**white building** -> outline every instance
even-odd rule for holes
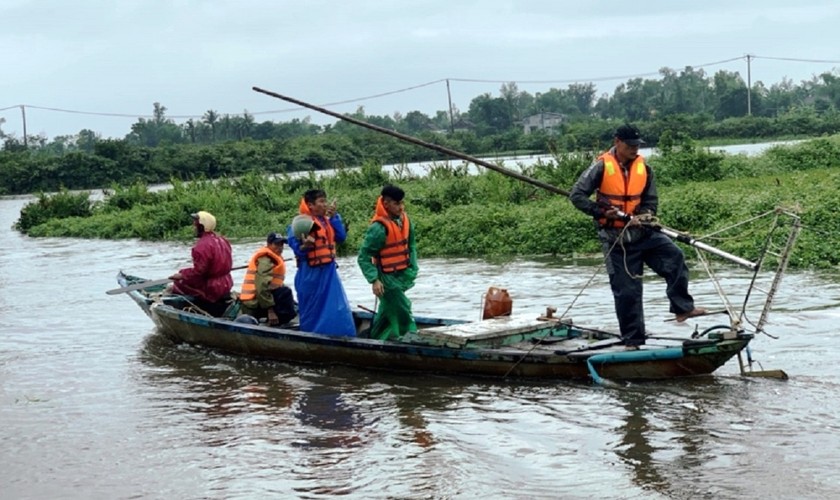
[[[523,133],[528,135],[531,131],[549,129],[558,126],[566,121],[566,115],[558,113],[548,112],[544,112],[526,117],[523,121]]]

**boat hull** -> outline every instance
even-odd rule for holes
[[[338,364],[373,369],[496,377],[556,378],[561,379],[585,379],[590,377],[586,356],[507,348],[465,349],[434,346],[425,346],[350,337],[334,337],[264,326],[252,325],[187,313],[165,305],[151,307],[151,315],[161,332],[175,341],[216,349],[229,353],[258,358],[301,363]],[[685,354],[677,359],[658,359],[603,363],[595,367],[602,378],[626,380],[654,380],[711,374],[747,345],[748,339],[705,343],[681,347]]]
[[[753,336],[746,334],[724,339],[679,342],[669,346],[645,346],[641,351],[625,351],[616,337],[609,337],[586,341],[581,338],[579,327],[554,323],[567,338],[543,337],[554,333],[552,323],[533,320],[517,322],[507,317],[474,322],[417,317],[418,325],[430,333],[404,341],[387,341],[358,337],[337,337],[211,317],[179,308],[178,301],[133,290],[128,294],[155,323],[159,332],[176,342],[214,349],[228,353],[262,359],[299,363],[347,365],[367,369],[490,377],[510,377],[556,379],[660,380],[711,374],[746,347]],[[370,313],[359,312],[355,315],[360,332],[370,318]],[[129,282],[121,273],[117,278],[123,287]]]

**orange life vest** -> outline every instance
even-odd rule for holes
[[[401,226],[389,217],[382,203],[381,195],[377,201],[376,211],[372,221],[380,223],[386,228],[386,243],[380,250],[377,256],[373,258],[373,262],[382,272],[387,274],[406,269],[410,264],[410,252],[408,242],[410,231],[410,223],[406,212],[401,213]]]
[[[263,257],[269,257],[275,264],[272,271],[272,279],[270,283],[270,288],[273,289],[283,286],[285,277],[285,263],[282,257],[278,255],[266,246],[258,250],[249,260],[247,269],[241,289],[240,300],[245,301],[256,299],[256,274],[259,259]]]
[[[301,199],[299,210],[301,214],[310,215],[319,227],[312,235],[315,239],[313,247],[307,250],[307,261],[310,267],[315,267],[331,263],[335,260],[335,232],[330,223],[325,217],[314,217],[304,199]]]
[[[634,214],[636,209],[641,202],[642,195],[647,182],[647,171],[643,157],[639,154],[628,169],[628,178],[625,178],[624,171],[617,159],[608,151],[597,158],[604,162],[602,181],[596,197],[599,203],[604,203],[619,209],[629,215]],[[603,227],[623,227],[625,223],[619,220],[609,220],[601,217],[598,222]]]

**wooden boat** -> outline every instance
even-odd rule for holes
[[[162,333],[176,341],[223,350],[231,353],[292,362],[345,364],[365,368],[480,376],[579,379],[590,377],[598,383],[608,380],[657,380],[710,374],[733,357],[738,356],[741,375],[787,379],[782,370],[754,371],[747,347],[755,334],[745,332],[743,324],[752,324],[755,333],[761,333],[800,228],[799,216],[778,209],[763,215],[775,215],[762,252],[757,261],[750,261],[711,246],[684,233],[653,223],[652,228],[677,241],[722,258],[754,272],[740,315],[727,302],[728,325],[715,324],[690,339],[650,338],[640,350],[627,351],[616,334],[583,327],[550,317],[532,318],[514,318],[507,316],[472,322],[431,318],[415,318],[420,330],[397,341],[382,341],[363,337],[373,315],[364,311],[354,312],[358,337],[333,337],[302,331],[294,327],[279,328],[238,322],[232,318],[214,318],[193,310],[180,299],[160,296],[160,287],[129,291],[131,296],[152,318]],[[522,174],[451,149],[371,124],[277,93],[254,87],[257,91],[455,158],[459,158],[563,196],[570,195],[567,191]],[[763,289],[756,286],[767,253],[777,257],[777,267],[769,286]],[[745,314],[754,289],[767,295],[759,319],[754,325]],[[117,281],[124,287],[143,280],[120,273]],[[777,230],[785,226],[783,219],[788,220],[789,232],[781,243],[774,240]],[[746,364],[741,355],[745,349],[748,355]],[[770,248],[783,250],[771,253]]]
[[[647,344],[637,351],[627,351],[616,334],[582,327],[550,317],[528,318],[506,316],[478,321],[470,321],[417,317],[418,332],[406,335],[399,341],[383,341],[364,337],[373,315],[369,311],[353,311],[359,337],[334,337],[301,331],[293,324],[281,328],[238,321],[231,317],[210,317],[193,309],[182,297],[161,295],[162,285],[127,293],[151,318],[160,332],[175,341],[215,349],[234,354],[281,361],[348,365],[370,369],[496,377],[514,377],[567,379],[654,380],[710,374],[746,348],[754,335],[717,325],[703,332],[695,339],[649,339]],[[121,273],[116,278],[122,288],[144,281],[140,278]]]

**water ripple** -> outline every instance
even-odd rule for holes
[[[150,321],[125,297],[105,296],[119,267],[157,279],[190,262],[187,243],[89,241],[61,238],[30,239],[8,229],[26,199],[4,199],[0,201],[0,226],[4,243],[0,256],[0,459],[5,498],[330,498],[340,495],[356,498],[833,498],[839,490],[836,449],[840,448],[840,408],[837,404],[840,346],[835,326],[840,315],[840,276],[806,272],[787,275],[767,330],[780,338],[759,337],[750,346],[756,369],[783,369],[792,376],[788,382],[738,376],[738,363],[729,363],[713,377],[602,388],[586,383],[511,381],[393,374],[340,367],[305,366],[250,360],[172,343],[156,333]],[[509,288],[517,315],[536,316],[552,305],[561,310],[577,299],[572,315],[577,322],[615,328],[608,282],[595,261],[560,263],[545,260],[484,263],[469,259],[421,261],[421,278],[410,294],[418,314],[474,319],[479,315],[482,296],[490,285]],[[693,327],[671,323],[661,279],[646,280],[645,306],[648,327],[658,334],[687,336]],[[352,304],[373,306],[373,298],[353,259],[342,257],[340,271]],[[691,287],[699,303],[713,308],[721,302],[712,285],[695,278]],[[718,273],[726,289],[743,290],[750,278],[735,268]],[[256,243],[235,243],[234,260],[244,263]],[[580,289],[594,275],[593,287],[578,297]],[[45,268],[56,273],[45,283]]]

